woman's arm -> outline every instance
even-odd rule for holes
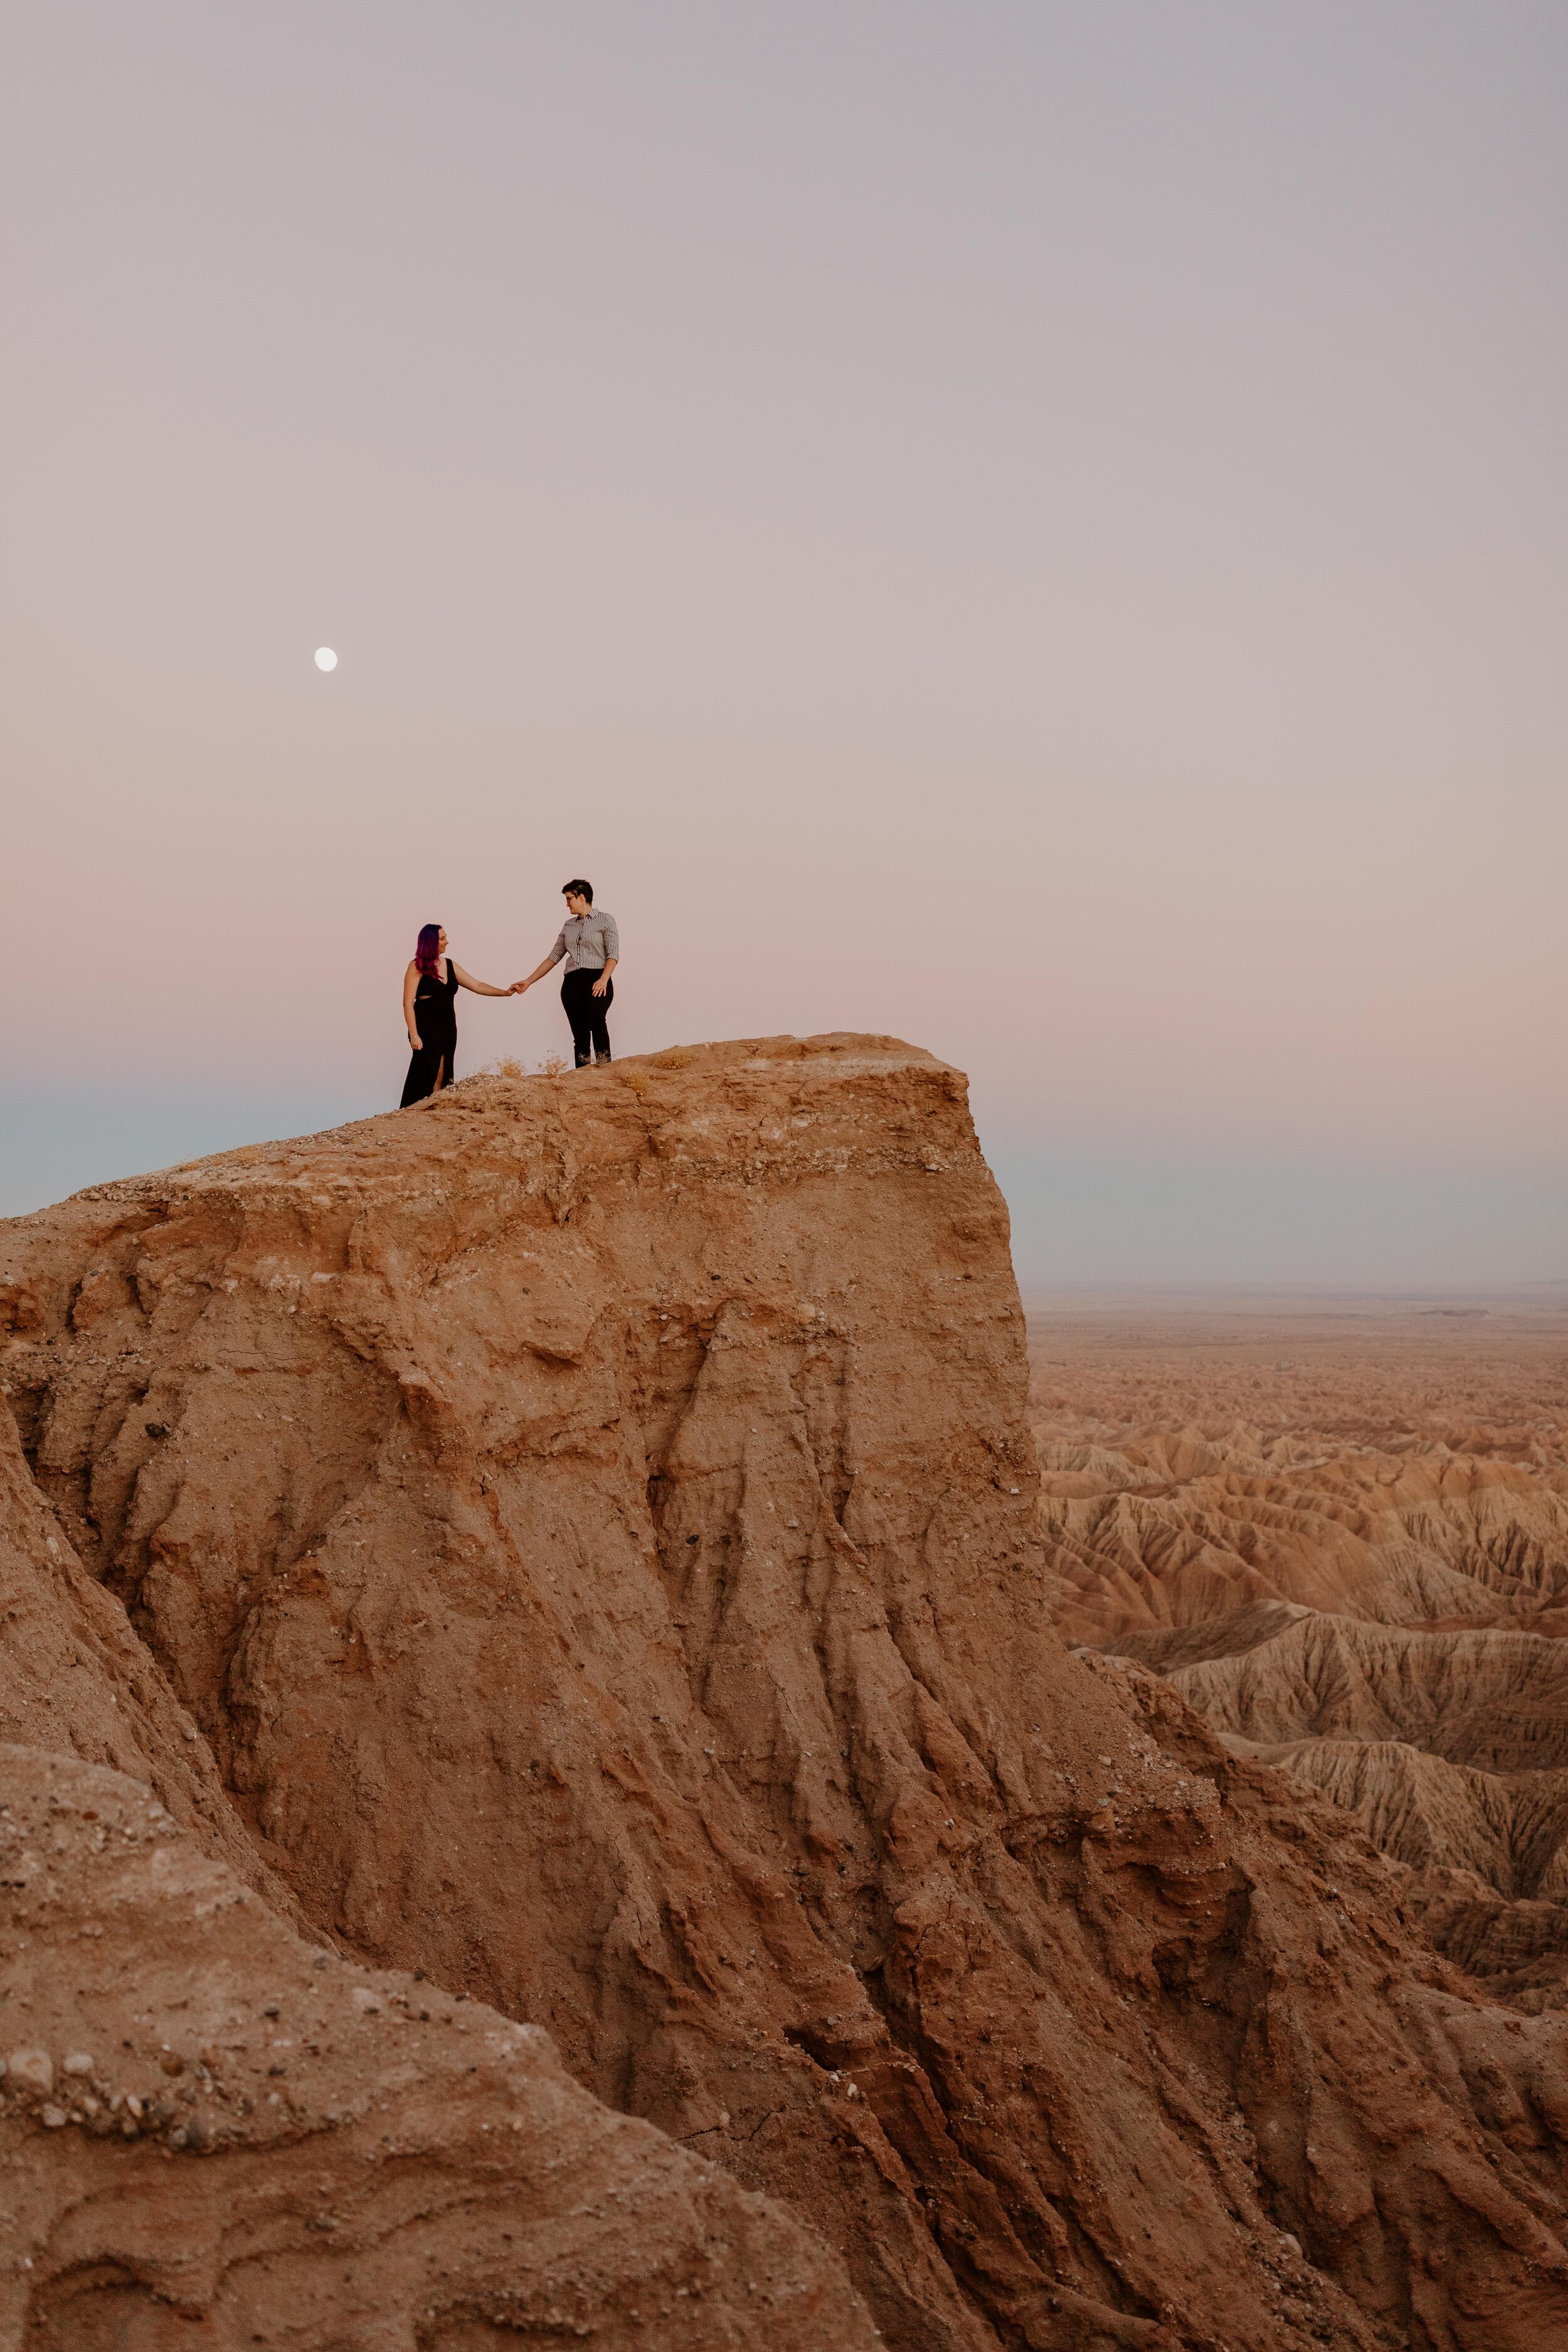
[[[403,1007],[411,1049],[416,1052],[422,1050],[421,1041],[417,1031],[415,1001],[419,975],[417,964],[411,961],[406,969],[403,994]]]
[[[605,992],[618,959],[611,955],[607,959],[590,992],[595,996],[603,996]]]
[[[456,963],[455,960],[450,960],[452,971],[455,974],[460,986],[473,992],[492,996],[505,996],[511,992],[510,988],[497,986],[474,978]]]

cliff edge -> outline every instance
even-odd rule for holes
[[[789,2343],[886,2341],[906,2351],[1392,2346],[1542,2352],[1568,2330],[1568,2023],[1498,2011],[1399,1915],[1385,1865],[1340,1809],[1222,1748],[1169,1685],[1133,1668],[1069,1657],[1049,1624],[1024,1343],[1003,1203],[977,1148],[960,1074],[893,1039],[837,1036],[700,1046],[559,1078],[473,1079],[409,1112],[94,1191],[0,1230],[5,1387],[22,1445],[10,1479],[13,1674],[0,1675],[0,1779],[65,1773],[78,1817],[87,1766],[150,1790],[193,1859],[334,1984],[413,2007],[405,2084],[454,2063],[417,2042],[465,2002],[591,2146],[640,2118],[635,2152],[720,2283],[670,2308],[703,2345],[761,2288],[744,2233],[769,2231]],[[489,2300],[408,2302],[410,2345],[494,2344],[540,2257],[500,2216],[532,2205],[521,2177],[467,2231]],[[157,2160],[175,2181],[242,2162],[245,2084],[203,2116],[101,2147],[78,2104],[47,2143],[78,2164]],[[526,2326],[639,2345],[673,2322],[624,2283],[529,2312]],[[42,2094],[8,2093],[3,2147],[30,2163]],[[360,2264],[391,2264],[398,2234],[365,2225]],[[184,2280],[189,2313],[217,2326],[218,2290]],[[321,2121],[303,2118],[289,2159],[307,2177]],[[626,2261],[654,2262],[629,2202]]]

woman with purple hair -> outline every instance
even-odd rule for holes
[[[420,929],[415,956],[406,968],[404,985],[404,1012],[412,1056],[399,1107],[405,1108],[426,1097],[452,1081],[457,1036],[455,998],[459,986],[487,996],[504,996],[511,992],[472,977],[447,955],[447,935],[441,926],[430,922]]]

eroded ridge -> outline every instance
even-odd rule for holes
[[[1404,1895],[1445,1951],[1527,2012],[1568,2005],[1568,1315],[1552,1294],[1449,1310],[1374,1303],[1060,1304],[1037,1323],[1035,1426],[1044,1473],[1041,1509],[1058,1622],[1071,1641],[1139,1661],[1170,1677],[1233,1751],[1275,1761],[1356,1812],[1372,1839],[1407,1872]]]
[[[100,1591],[121,1605],[223,1795],[314,1933],[376,1970],[400,1970],[548,2032],[581,2085],[790,2209],[846,2263],[884,2339],[903,2347],[1438,2346],[1545,2347],[1568,2322],[1563,2228],[1563,2021],[1500,2012],[1399,1917],[1388,1868],[1342,1809],[1223,1747],[1157,1675],[1068,1657],[1050,1623],[1024,1343],[1003,1205],[977,1150],[960,1075],[895,1040],[847,1037],[703,1047],[559,1079],[473,1081],[409,1114],[98,1192],[6,1230],[7,1380],[38,1496]]]

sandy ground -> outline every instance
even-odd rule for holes
[[[1033,1407],[1055,1420],[1077,1419],[1087,1434],[1194,1426],[1219,1435],[1240,1423],[1267,1436],[1310,1432],[1384,1443],[1408,1433],[1475,1451],[1530,1454],[1561,1461],[1568,1445],[1568,1284],[1481,1297],[1420,1298],[1362,1296],[1055,1292],[1026,1293]]]

